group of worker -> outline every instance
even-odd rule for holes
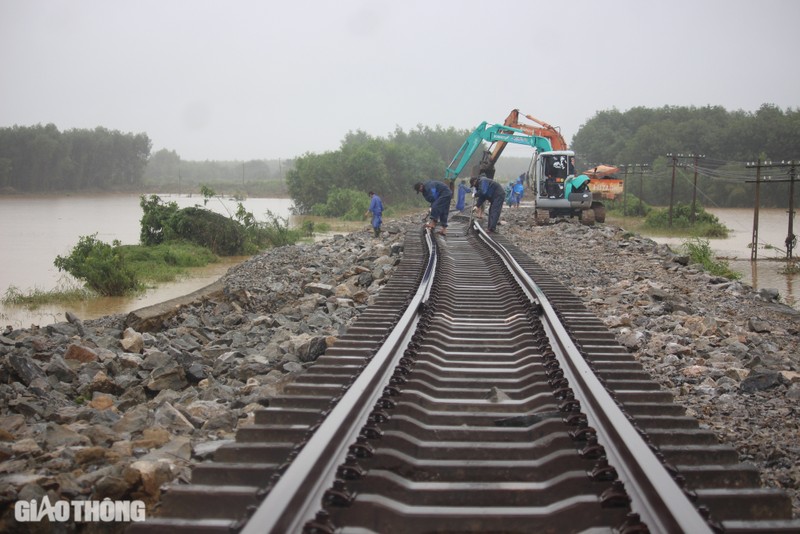
[[[496,233],[503,205],[507,200],[507,193],[499,183],[481,173],[481,175],[469,179],[469,188],[464,180],[458,185],[456,210],[463,213],[465,206],[467,193],[472,191],[475,198],[475,204],[473,208],[479,218],[483,218],[483,206],[488,200],[489,204],[489,216],[486,227],[488,233]],[[438,180],[429,180],[425,182],[418,182],[414,184],[414,191],[421,194],[431,205],[430,213],[425,227],[431,230],[439,226],[438,234],[447,236],[447,220],[450,213],[450,205],[453,199],[453,193],[448,185]],[[372,226],[375,237],[380,236],[383,211],[383,203],[378,195],[373,191],[369,191],[370,204],[363,216],[367,217],[372,213]],[[523,180],[524,174],[511,183],[511,197],[510,205],[518,207],[524,191]]]
[[[468,187],[463,179],[458,187],[458,199],[456,205],[456,210],[462,213],[465,208],[466,192],[474,191],[475,203],[474,208],[479,219],[483,216],[483,206],[488,200],[489,210],[486,230],[490,233],[496,233],[503,204],[506,200],[506,193],[501,184],[481,173],[480,176],[470,178]],[[447,224],[452,198],[452,192],[449,186],[443,182],[435,180],[430,180],[426,182],[418,182],[414,184],[414,190],[421,194],[431,205],[429,220],[426,224],[427,228],[434,229],[437,225],[441,226],[439,234],[446,235]],[[513,199],[517,206],[522,197],[524,189],[522,174],[512,186]]]
[[[489,206],[487,229],[488,233],[496,233],[503,204],[507,202],[511,206],[518,207],[524,193],[524,186],[523,182],[525,175],[521,175],[505,189],[496,181],[481,173],[480,176],[470,178],[468,187],[465,180],[461,180],[457,190],[456,211],[464,212],[467,192],[473,191],[475,202],[473,209],[479,218],[483,218],[483,206],[488,200]],[[426,201],[430,203],[430,213],[425,227],[432,230],[439,226],[438,234],[446,235],[451,202],[453,197],[453,193],[448,185],[438,180],[430,180],[415,183],[413,187],[416,192],[422,194]],[[370,190],[370,205],[364,216],[372,215],[372,225],[375,237],[379,237],[382,220],[383,205],[379,196]]]

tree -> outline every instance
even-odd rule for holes
[[[287,173],[286,178],[289,193],[294,202],[296,210],[300,213],[309,213],[313,205],[326,202],[328,192],[334,187],[341,186],[342,182],[340,177],[343,172],[340,165],[341,154],[337,152],[327,152],[321,155],[307,153],[296,160],[295,167]]]
[[[173,150],[162,149],[152,154],[150,158],[144,174],[146,180],[152,182],[178,181],[180,174],[180,168],[181,160],[178,154]]]
[[[61,133],[54,124],[43,126],[0,128],[0,158],[9,162],[4,168],[7,174],[3,177],[4,186],[26,192],[77,190],[88,189],[118,189],[135,187],[141,183],[143,172],[149,156],[151,144],[146,134],[124,134],[99,127],[94,130],[71,130]]]
[[[370,190],[377,191],[388,204],[412,201],[417,199],[411,187],[414,182],[429,179],[443,179],[445,169],[466,138],[469,132],[452,129],[419,127],[415,130],[406,134],[399,128],[387,139],[372,137],[361,131],[347,133],[338,151],[318,155],[308,153],[297,159],[294,168],[287,175],[287,187],[299,213],[309,213],[315,205],[327,205],[331,199],[330,195],[334,190],[348,189],[365,193]]]
[[[753,187],[744,181],[754,178],[753,173],[732,172],[732,168],[744,169],[744,163],[766,157],[773,160],[798,159],[797,148],[800,144],[800,111],[791,109],[785,111],[770,104],[764,104],[754,114],[740,110],[729,112],[720,106],[692,107],[665,106],[657,109],[633,108],[625,112],[611,110],[599,112],[582,127],[573,139],[573,148],[580,157],[579,162],[622,164],[631,163],[648,164],[654,173],[646,180],[645,192],[648,202],[664,205],[670,201],[671,177],[671,163],[663,159],[666,153],[707,155],[698,171],[698,187],[714,205],[749,205]],[[687,168],[678,168],[674,201],[691,199],[693,187],[687,184],[687,173],[694,172]],[[762,206],[784,206],[786,192],[774,187],[762,191]],[[681,163],[691,165],[691,160],[681,159]]]

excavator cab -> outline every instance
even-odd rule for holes
[[[534,180],[536,209],[543,213],[547,212],[548,217],[580,215],[584,211],[592,207],[592,195],[587,187],[574,188],[573,185],[576,174],[574,152],[566,150],[540,152],[535,155],[532,165],[532,175]]]
[[[536,190],[540,198],[555,199],[563,199],[565,192],[565,184],[570,177],[575,175],[575,170],[574,155],[569,151],[558,151],[535,154],[533,168],[533,176],[537,178]]]

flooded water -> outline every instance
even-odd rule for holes
[[[718,258],[725,259],[731,268],[742,275],[742,280],[757,289],[766,288],[778,289],[781,295],[781,301],[794,307],[800,307],[800,278],[795,274],[785,274],[781,272],[786,266],[786,240],[789,222],[787,209],[763,209],[759,211],[757,261],[751,261],[754,211],[750,209],[711,208],[706,210],[716,216],[731,232],[727,239],[709,239],[709,244]],[[650,236],[654,241],[670,245],[675,251],[686,238],[669,238]],[[800,248],[795,247],[793,256],[797,258]],[[800,231],[795,222],[794,233]]]
[[[68,275],[59,272],[52,263],[56,256],[69,254],[81,236],[97,234],[97,238],[108,243],[116,239],[125,244],[138,244],[142,212],[138,195],[71,195],[46,197],[0,197],[0,228],[4,229],[0,257],[0,293],[4,293],[11,285],[24,294],[35,289],[44,291],[81,285]],[[742,280],[756,288],[777,288],[784,302],[796,307],[800,304],[800,281],[797,276],[780,273],[785,265],[785,239],[788,232],[788,217],[785,210],[760,210],[758,261],[750,262],[753,211],[745,209],[708,209],[733,231],[727,239],[713,239],[708,241],[718,257],[726,259],[731,267],[742,274]],[[19,328],[65,321],[65,311],[70,311],[85,320],[111,314],[124,313],[190,293],[213,282],[245,258],[225,258],[222,262],[192,270],[185,279],[160,286],[134,298],[103,298],[66,307],[59,305],[29,310],[23,307],[0,305],[0,328],[8,325]],[[243,200],[244,208],[261,220],[267,220],[266,211],[290,219],[291,199],[255,199]],[[235,212],[237,201],[230,199],[211,199],[206,207],[225,215]],[[204,204],[201,196],[160,195],[163,200],[176,202],[182,207]],[[652,237],[656,242],[669,244],[676,250],[685,239]]]
[[[53,262],[57,255],[67,256],[81,236],[97,234],[97,239],[110,244],[115,239],[124,244],[135,244],[139,242],[140,222],[142,210],[139,204],[139,195],[64,195],[43,197],[0,197],[0,226],[3,230],[2,249],[0,256],[0,292],[4,293],[12,286],[25,295],[33,290],[46,291],[59,288],[80,287],[80,283],[67,274],[58,271]],[[109,297],[72,305],[67,309],[62,305],[42,307],[31,311],[24,307],[0,305],[0,326],[28,327],[34,324],[41,326],[65,320],[65,311],[71,311],[84,320],[111,314],[124,313],[189,293],[212,283],[244,258],[224,258],[222,262],[195,269],[183,280],[160,286],[134,298]],[[292,199],[251,198],[242,201],[243,207],[261,221],[268,220],[267,212],[289,219]],[[209,199],[205,207],[226,216],[235,213],[238,201],[231,199]],[[204,197],[183,195],[159,195],[166,202],[176,202],[181,208],[204,204]]]

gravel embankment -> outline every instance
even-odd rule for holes
[[[766,486],[786,489],[792,496],[794,517],[800,516],[800,350],[800,311],[780,303],[777,290],[754,291],[749,285],[709,275],[676,254],[666,246],[611,225],[583,226],[571,221],[535,228],[528,210],[503,210],[507,224],[501,229],[508,238],[562,280],[617,335],[617,339],[631,351],[649,373],[694,417],[739,451],[740,460],[754,463],[763,471],[762,480]]]

